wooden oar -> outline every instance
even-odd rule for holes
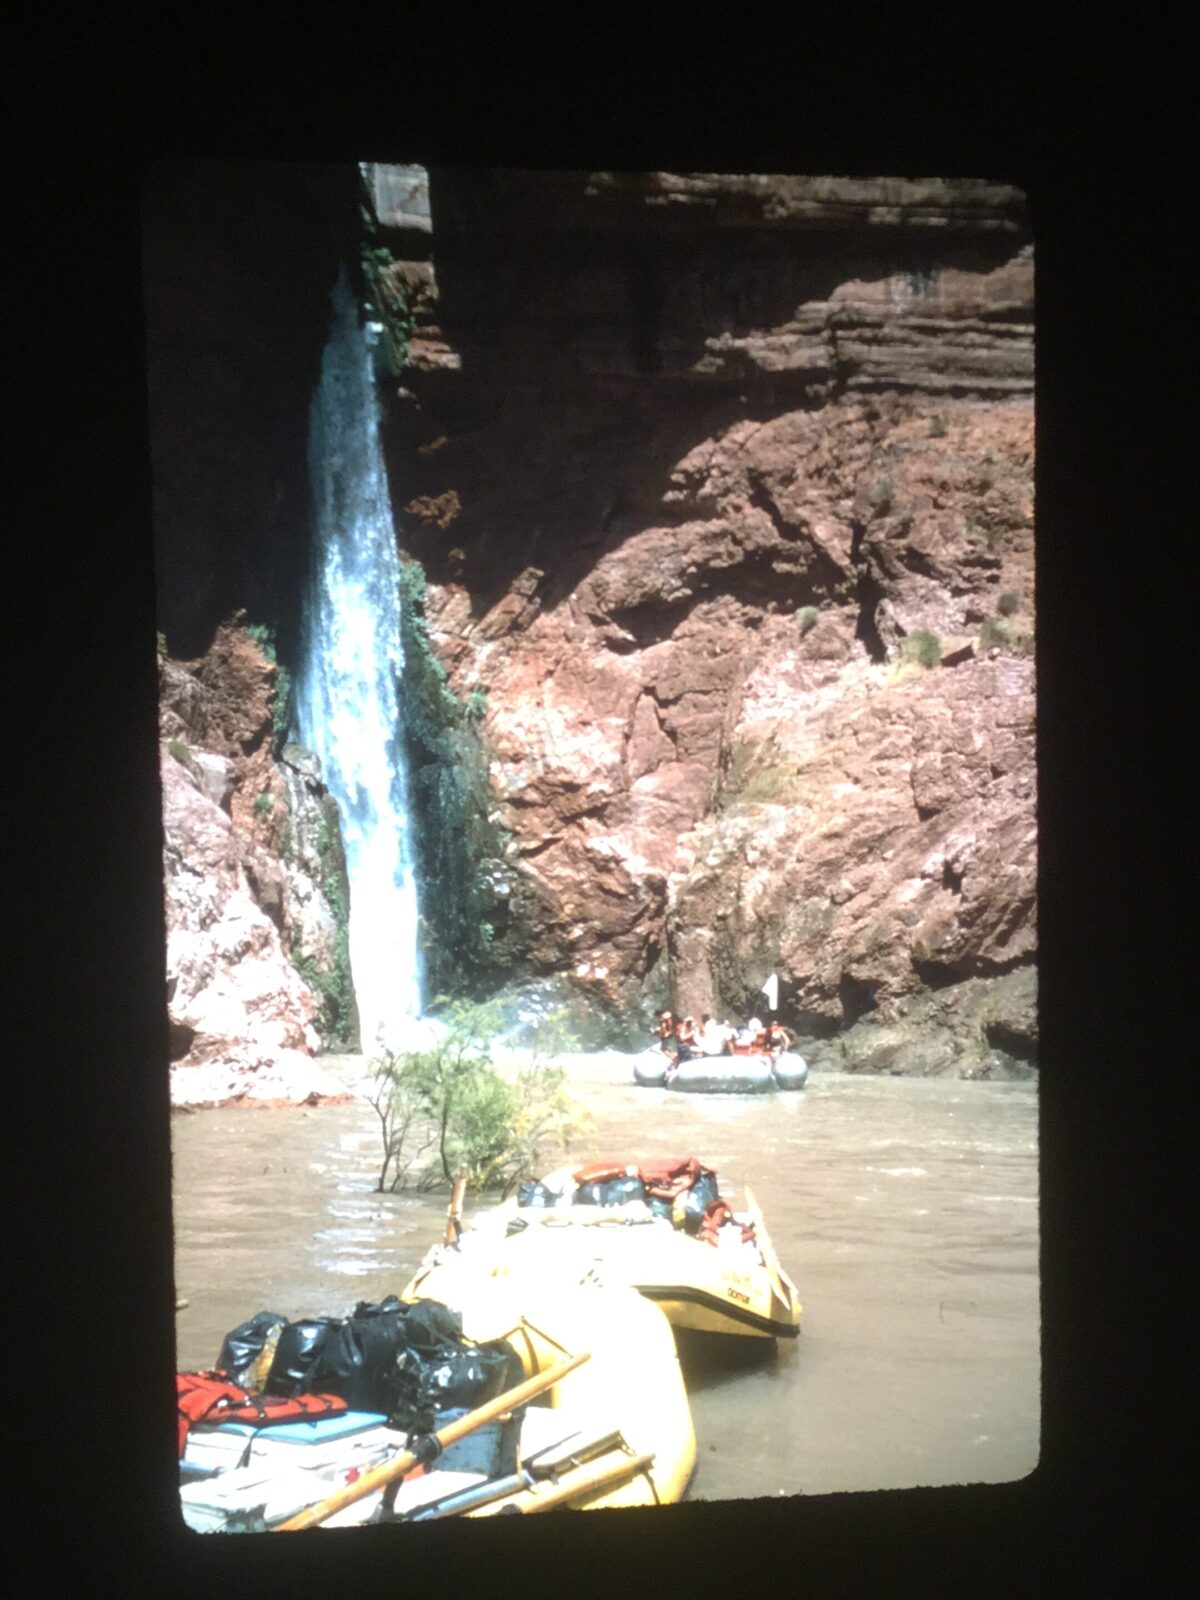
[[[789,1312],[800,1310],[798,1291],[782,1267],[769,1236],[762,1214],[750,1189],[746,1186],[745,1195],[748,1209],[751,1213],[755,1230],[755,1234],[774,1292]]]
[[[447,1219],[444,1242],[448,1246],[456,1244],[462,1233],[461,1215],[463,1199],[467,1182],[467,1174],[460,1170],[454,1182],[447,1211]]]
[[[611,1465],[571,1474],[546,1492],[533,1494],[524,1508],[514,1504],[500,1509],[497,1514],[518,1513],[526,1515],[543,1512],[575,1499],[584,1494],[590,1494],[612,1486],[648,1470],[655,1460],[654,1452],[636,1457],[626,1457]]]
[[[583,1352],[556,1366],[536,1375],[470,1413],[434,1433],[432,1437],[442,1449],[507,1412],[513,1410],[550,1388],[589,1359],[591,1352]],[[419,1461],[422,1451],[407,1449],[390,1460],[368,1470],[352,1484],[276,1526],[275,1531],[296,1531],[318,1525],[347,1506],[358,1501],[397,1478],[404,1476]]]

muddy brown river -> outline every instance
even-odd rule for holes
[[[698,1442],[698,1464],[688,1498],[717,1499],[1011,1481],[1033,1470],[1039,1449],[1039,1319],[1036,1085],[813,1074],[802,1093],[739,1097],[688,1095],[633,1086],[627,1058],[574,1057],[571,1087],[593,1118],[570,1156],[632,1159],[694,1154],[718,1171],[722,1190],[739,1204],[743,1185],[752,1186],[780,1258],[799,1288],[804,1310],[801,1337],[749,1365],[691,1352],[685,1364]],[[227,1331],[261,1309],[293,1317],[346,1313],[357,1302],[400,1290],[444,1227],[446,1198],[374,1193],[380,1158],[379,1124],[369,1104],[272,1110],[210,1109],[172,1116],[177,1294],[189,1301],[176,1317],[178,1368],[209,1367]],[[327,1062],[352,1083],[362,1070],[356,1057]]]

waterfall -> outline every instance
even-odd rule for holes
[[[399,563],[379,434],[379,416],[372,357],[345,268],[333,291],[333,321],[310,414],[309,460],[314,536],[313,576],[303,615],[303,652],[295,690],[299,739],[320,758],[325,782],[340,808],[350,890],[349,958],[360,1018],[363,1049],[369,1053],[378,1038],[397,1044],[421,1009],[418,912],[401,723],[400,693],[404,661],[400,630]]]

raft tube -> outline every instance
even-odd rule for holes
[[[738,1093],[759,1092],[769,1089],[800,1090],[806,1085],[809,1069],[803,1058],[794,1052],[783,1051],[774,1062],[767,1055],[727,1055],[693,1058],[669,1073],[670,1061],[663,1051],[653,1048],[635,1056],[633,1066],[634,1081],[643,1087],[664,1087],[685,1092],[714,1093]]]
[[[808,1065],[802,1057],[793,1052],[783,1051],[774,1062],[773,1075],[779,1088],[787,1090],[798,1090],[804,1088],[809,1072]]]
[[[763,1055],[722,1055],[707,1057],[699,1057],[683,1062],[667,1077],[665,1085],[668,1089],[690,1092],[725,1093],[748,1093],[764,1091],[776,1087],[770,1057]]]
[[[651,1048],[634,1057],[634,1081],[641,1086],[654,1087],[661,1087],[664,1082],[670,1058],[659,1048]]]

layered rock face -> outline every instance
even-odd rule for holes
[[[1020,195],[993,184],[668,176],[431,172],[432,259],[393,262],[415,317],[409,364],[388,395],[391,472],[404,504],[402,543],[427,569],[430,637],[460,697],[487,695],[480,730],[511,863],[532,906],[522,959],[534,974],[560,974],[607,1015],[630,1024],[668,997],[684,1011],[749,1012],[770,972],[780,976],[780,1016],[822,1061],[873,1070],[1020,1073],[1036,1060],[1032,253]]]
[[[317,1024],[325,1022],[322,988],[338,970],[338,920],[328,898],[329,877],[315,839],[330,828],[329,806],[311,755],[290,745],[279,762],[272,758],[270,738],[277,669],[237,620],[220,627],[206,656],[187,663],[160,656],[160,718],[168,990],[173,1099],[179,1104],[222,1103],[234,1099],[294,1101],[338,1096],[342,1087],[312,1059],[322,1046]],[[305,982],[297,966],[306,966],[314,987]],[[333,806],[332,837],[337,839],[337,817]]]

